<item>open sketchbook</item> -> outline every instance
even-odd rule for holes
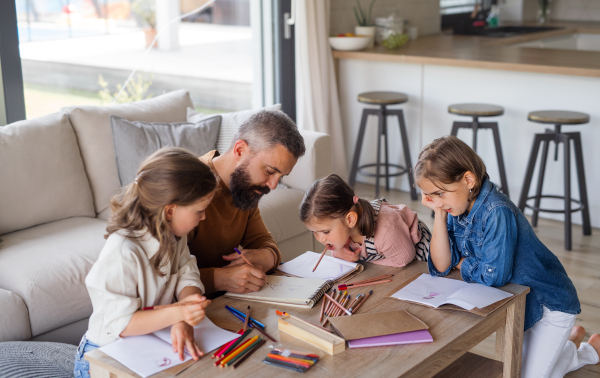
[[[496,308],[489,308],[493,305],[514,296],[514,294],[495,288],[476,283],[467,283],[463,281],[448,278],[436,277],[424,273],[416,275],[408,281],[411,281],[396,292],[389,295],[390,297],[417,303],[435,308],[439,308],[443,305],[453,305],[468,311],[484,315],[491,312]],[[485,309],[490,311],[475,311]]]
[[[185,363],[192,358],[188,353],[184,354],[184,361],[180,360],[178,354],[173,352],[171,341],[171,326],[151,334],[138,336],[125,337],[98,349],[116,360],[142,377],[147,377],[175,366]],[[239,337],[239,334],[233,333],[218,327],[206,316],[200,324],[193,328],[196,342],[205,355],[224,344]]]
[[[291,260],[278,266],[277,271],[289,276],[305,278],[312,278],[326,280],[334,282],[339,280],[351,278],[364,270],[363,265],[354,262],[350,262],[327,255],[325,255],[314,272],[312,271],[320,257],[319,253],[309,251]]]
[[[267,282],[259,291],[245,294],[239,294],[227,292],[224,296],[228,297],[261,302],[307,308],[313,307],[319,300],[333,285],[332,281],[320,279],[304,278],[282,276],[268,275]]]

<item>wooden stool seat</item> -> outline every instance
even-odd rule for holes
[[[504,113],[504,108],[500,106],[488,104],[474,103],[464,103],[460,104],[453,104],[448,107],[448,112],[453,114],[469,116],[478,117],[486,117],[499,116]]]
[[[377,105],[388,105],[399,104],[404,103],[408,101],[408,97],[405,93],[393,92],[382,91],[380,92],[370,92],[362,93],[358,95],[358,100],[359,102]]]
[[[572,125],[583,124],[588,123],[590,119],[589,115],[585,113],[569,111],[544,110],[542,111],[536,111],[528,113],[528,120],[534,122],[548,124]]]

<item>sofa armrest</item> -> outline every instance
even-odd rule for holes
[[[31,338],[31,329],[27,307],[21,298],[10,291],[4,289],[0,289],[0,342],[9,341],[24,341]]]
[[[282,179],[282,184],[286,185],[293,188],[306,191],[315,180],[329,175],[332,171],[331,137],[327,134],[319,132],[306,130],[300,130],[301,135],[303,136],[306,148],[306,152],[304,156],[300,158],[289,176]]]

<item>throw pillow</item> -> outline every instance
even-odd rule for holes
[[[216,149],[222,153],[228,150],[235,134],[241,124],[243,123],[253,115],[262,110],[281,110],[281,104],[277,104],[257,110],[248,110],[229,113],[224,113],[216,114],[217,115],[222,116],[222,121],[216,144]],[[210,114],[198,113],[195,109],[187,107],[187,122],[197,122],[216,115],[215,114]]]
[[[111,115],[110,120],[113,133],[113,139],[119,178],[122,186],[133,182],[142,161],[154,152],[163,147],[181,147],[200,157],[214,149],[222,118],[221,116],[213,116],[194,123],[150,123],[134,121],[133,122],[121,117]]]

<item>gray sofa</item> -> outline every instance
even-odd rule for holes
[[[181,89],[152,99],[128,104],[97,107],[91,106],[73,107],[36,119],[18,122],[0,128],[0,257],[0,341],[38,340],[77,343],[87,328],[87,321],[93,309],[83,281],[105,242],[104,235],[110,211],[109,200],[120,187],[115,158],[109,115],[118,115],[130,120],[150,122],[186,122],[186,109],[193,106],[188,93]],[[284,261],[306,251],[315,249],[314,239],[298,219],[297,211],[305,190],[314,180],[331,173],[330,137],[325,134],[302,130],[307,149],[306,155],[299,160],[291,175],[282,180],[283,185],[264,197],[259,205],[264,221],[281,249]]]

